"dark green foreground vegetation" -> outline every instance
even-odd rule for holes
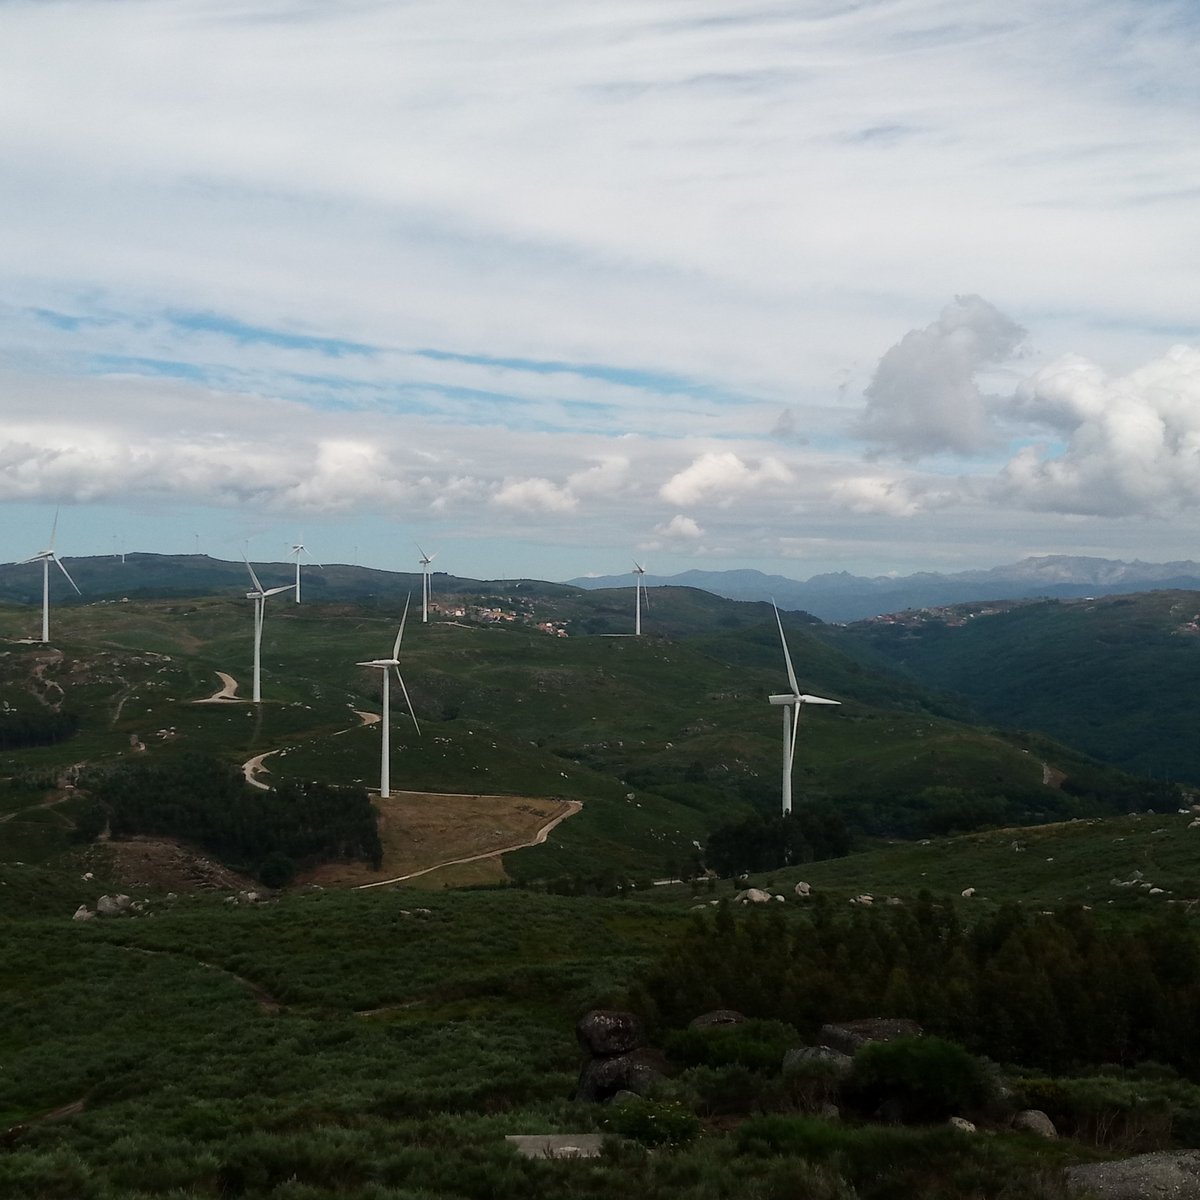
[[[1062,1164],[1102,1153],[1188,1142],[1200,1128],[1200,1090],[1191,1083],[1196,1037],[1157,1023],[1167,1006],[1194,994],[1195,931],[1178,917],[1137,929],[1107,929],[1078,913],[1039,919],[1007,910],[973,929],[961,928],[949,908],[925,900],[908,911],[835,916],[819,903],[696,917],[681,905],[563,897],[507,889],[434,894],[306,892],[263,907],[230,907],[213,898],[151,903],[154,916],[101,923],[5,916],[0,1008],[0,1194],[20,1200],[145,1200],[150,1197],[269,1200],[525,1200],[529,1195],[664,1200],[1047,1200],[1068,1195],[1059,1178]],[[911,1069],[882,1055],[837,1124],[814,1117],[823,1081],[780,1075],[781,1052],[809,1036],[815,1023],[877,1010],[880,986],[897,1015],[925,1015],[933,1027],[1025,1069],[1010,1075],[1021,1102],[1038,1102],[1082,1142],[1045,1143],[1007,1133],[970,1137],[937,1126],[946,1106],[985,1108],[987,1075],[951,1044],[930,1039],[920,1068],[938,1101],[913,1116],[934,1123],[888,1128],[870,1119],[870,1087],[894,1087]],[[572,1027],[583,1010],[632,1002],[646,1010],[677,1071],[659,1097],[623,1110],[568,1101],[581,1060]],[[507,1133],[617,1131],[632,1139],[598,1161],[519,1160],[503,1138]],[[733,1001],[756,1021],[739,1034],[699,1042],[682,1027],[714,1000]],[[1020,1040],[1024,1025],[996,997],[1010,988],[1064,1039],[1062,1048]],[[1143,1033],[1131,1032],[1125,1009],[1071,992],[1089,981],[1150,1005]],[[948,972],[937,1004],[895,982],[898,958],[917,971]],[[1097,1068],[1116,1048],[1156,1056],[1158,1068]],[[1115,961],[1132,953],[1137,979],[1119,986]],[[59,1119],[37,1119],[75,1101],[83,1108]],[[2,879],[15,887],[23,868],[6,865]],[[1069,1077],[1047,1071],[1070,1060]]]

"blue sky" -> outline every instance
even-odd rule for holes
[[[12,0],[0,11],[0,154],[0,560],[40,550],[57,506],[65,555],[155,549],[277,559],[300,536],[321,560],[415,566],[417,540],[457,574],[559,577],[624,570],[635,556],[656,571],[750,566],[800,577],[840,568],[870,574],[988,566],[1043,552],[1151,559],[1195,558],[1200,490],[1200,282],[1194,248],[1200,197],[1198,41],[1193,5],[1164,0],[867,1],[860,3],[651,0],[614,4],[370,0],[322,7],[295,0],[160,0],[122,4]]]

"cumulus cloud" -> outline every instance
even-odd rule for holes
[[[1111,378],[1097,365],[1078,357],[1066,357],[1040,370],[1020,387],[1010,407],[1013,413],[1058,435],[1059,440],[1023,447],[1003,469],[990,491],[994,499],[1044,511],[1102,516],[1163,515],[1200,504],[1200,350],[1178,345],[1163,357],[1125,376]]]
[[[770,456],[763,457],[755,467],[747,463],[734,452],[706,452],[696,458],[689,466],[672,476],[659,490],[660,497],[675,505],[690,505],[704,502],[728,505],[736,498],[747,493],[790,483],[794,477],[788,467],[778,459]]]
[[[911,331],[884,354],[866,391],[866,408],[853,427],[853,434],[885,451],[893,451],[910,460],[945,451],[966,455],[978,453],[997,441],[990,419],[988,401],[978,388],[977,377],[982,368],[1008,360],[1018,349],[1025,331],[980,296],[961,296],[945,307],[937,320],[925,328]]]
[[[507,481],[496,493],[492,500],[495,505],[516,510],[553,513],[569,512],[577,507],[578,500],[570,491],[541,476],[524,479]]]
[[[655,532],[665,538],[683,541],[691,541],[701,538],[704,532],[700,525],[692,518],[681,514],[677,514],[668,521],[655,526]]]

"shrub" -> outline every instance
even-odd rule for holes
[[[690,1029],[672,1032],[666,1040],[664,1051],[671,1060],[687,1067],[702,1066],[719,1067],[737,1065],[750,1069],[774,1074],[780,1072],[786,1051],[800,1043],[800,1034],[791,1026],[780,1021],[750,1020],[733,1025],[717,1026],[707,1029]]]
[[[696,1115],[678,1103],[653,1101],[638,1098],[628,1100],[614,1107],[612,1114],[604,1121],[608,1129],[621,1136],[633,1139],[646,1146],[683,1145],[695,1139],[700,1134],[701,1124]]]
[[[953,1114],[976,1109],[986,1102],[989,1092],[989,1081],[983,1065],[960,1045],[934,1037],[916,1037],[869,1044],[857,1052],[845,1091],[855,1106],[872,1111],[889,1102],[905,1120],[941,1120]]]
[[[295,862],[289,856],[277,851],[267,856],[260,865],[257,872],[258,879],[266,886],[272,888],[282,888],[291,883],[295,877],[297,870]]]

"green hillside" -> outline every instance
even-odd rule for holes
[[[553,636],[537,627],[547,620],[578,627],[616,602],[604,593],[569,595],[550,585],[520,598],[528,613],[491,622],[438,619],[425,626],[411,616],[401,657],[422,733],[418,736],[397,694],[393,706],[393,785],[415,791],[543,796],[582,801],[583,811],[559,827],[546,845],[508,855],[508,872],[522,878],[613,870],[664,874],[682,869],[716,825],[778,805],[780,746],[778,712],[765,699],[785,682],[770,606],[737,603],[684,589],[664,596],[683,632],[671,637]],[[245,600],[210,598],[84,604],[55,609],[52,649],[11,639],[0,661],[0,697],[13,719],[32,712],[70,714],[80,726],[66,741],[0,751],[0,773],[22,780],[22,817],[7,822],[0,835],[52,846],[69,834],[68,807],[45,808],[38,789],[70,767],[156,760],[199,750],[235,765],[269,752],[269,783],[298,779],[374,787],[378,780],[379,727],[363,726],[352,710],[379,711],[379,675],[354,664],[388,651],[404,606],[400,596],[367,604],[293,604],[287,595],[269,601],[263,640],[263,704],[195,703],[217,691],[222,671],[250,690],[251,608]],[[925,812],[946,808],[947,791],[1005,797],[997,819],[1049,819],[1082,811],[1076,799],[1044,783],[1049,760],[1060,774],[1092,769],[1077,754],[1048,744],[1037,747],[946,719],[947,705],[908,681],[863,667],[816,636],[817,622],[788,615],[788,633],[796,668],[806,687],[842,700],[842,708],[805,713],[794,776],[797,804],[831,800],[864,831],[919,834]],[[0,637],[14,639],[30,625],[28,608],[0,609]]]
[[[1193,592],[1167,591],[1075,602],[1051,601],[1010,606],[976,606],[860,623],[842,630],[823,629],[833,644],[870,662],[891,664],[925,686],[962,695],[974,715],[1010,728],[1033,729],[1141,775],[1200,783],[1200,687],[1200,596]]]

